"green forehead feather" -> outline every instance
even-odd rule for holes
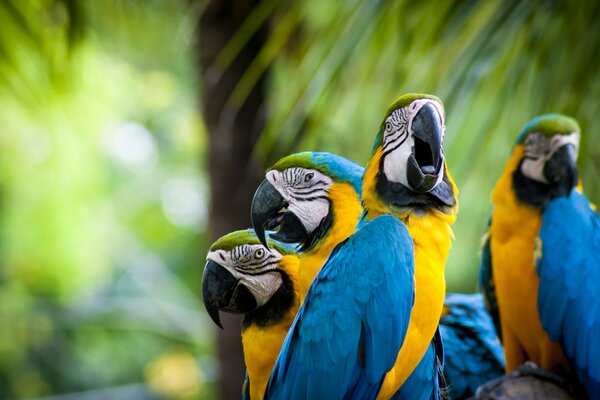
[[[319,166],[315,165],[312,159],[312,152],[300,152],[285,157],[281,159],[270,168],[274,170],[283,171],[289,168],[296,167],[304,168],[309,169],[316,169],[321,172],[326,173],[324,166]],[[320,167],[320,169],[316,168]]]
[[[527,124],[517,138],[516,144],[522,144],[529,133],[540,133],[546,136],[552,136],[557,134],[566,135],[576,132],[580,132],[580,128],[576,120],[567,116],[559,114],[547,114],[536,117]]]
[[[421,99],[428,99],[433,100],[437,102],[441,105],[443,110],[443,104],[441,100],[436,96],[427,94],[417,93],[409,93],[401,96],[389,106],[383,118],[378,131],[376,137],[373,149],[374,152],[381,144],[383,139],[383,128],[385,124],[386,119],[391,115],[394,110],[409,106],[413,101]]]
[[[343,182],[351,184],[360,195],[361,189],[361,182],[364,169],[354,162],[332,153],[322,152],[302,152],[287,156],[278,161],[271,169],[279,171],[283,171],[289,168],[303,168],[316,170],[330,177],[337,182]]]
[[[417,93],[410,93],[401,96],[389,106],[383,119],[382,124],[383,124],[393,111],[397,109],[405,107],[410,105],[413,101],[421,99],[428,99],[433,100],[439,103],[443,107],[442,101],[437,97],[433,95]]]
[[[220,250],[230,251],[234,248],[239,246],[248,244],[249,245],[261,244],[255,233],[253,229],[243,230],[235,231],[223,236],[213,243],[209,251]],[[295,253],[295,246],[278,242],[267,237],[267,242],[270,247],[274,248],[282,254],[291,254]]]

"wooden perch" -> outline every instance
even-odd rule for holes
[[[572,385],[562,377],[548,371],[541,369],[533,362],[527,362],[516,370],[495,380],[489,382],[479,387],[474,399],[479,400],[510,400],[514,399],[525,400],[545,400],[549,399],[560,400],[571,400],[577,398]]]

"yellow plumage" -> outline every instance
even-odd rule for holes
[[[492,193],[492,201],[494,205],[489,233],[493,276],[500,315],[502,335],[505,353],[507,373],[513,370],[529,359],[541,367],[549,370],[568,371],[568,363],[560,345],[551,341],[541,325],[537,305],[539,279],[535,269],[535,255],[537,239],[541,224],[541,214],[539,210],[518,200],[512,188],[512,176],[524,154],[523,145],[516,145],[512,155]]]
[[[377,399],[389,399],[407,379],[421,360],[431,342],[440,320],[445,299],[445,264],[451,245],[453,235],[450,225],[454,222],[459,206],[455,206],[448,214],[434,211],[419,215],[412,213],[410,209],[402,210],[391,210],[378,197],[375,188],[382,152],[380,147],[375,152],[368,165],[363,180],[363,200],[368,213],[368,220],[385,213],[393,214],[405,223],[413,239],[415,247],[415,299],[405,340],[393,368],[387,374]],[[457,189],[448,172],[446,172],[456,195]]]
[[[352,186],[347,183],[333,183],[329,190],[329,195],[333,216],[333,221],[329,231],[321,241],[310,251],[294,256],[284,256],[281,261],[281,266],[291,279],[296,293],[296,303],[288,310],[283,319],[274,324],[267,327],[252,325],[242,331],[242,342],[244,350],[244,357],[248,373],[248,379],[250,383],[250,399],[255,400],[263,399],[265,390],[274,365],[288,330],[314,279],[336,245],[344,240],[353,233],[362,212],[360,198]]]
[[[257,400],[263,399],[265,390],[272,370],[286,335],[300,306],[300,297],[298,280],[299,260],[297,256],[293,255],[287,255],[282,257],[279,268],[285,272],[290,278],[295,294],[295,302],[280,320],[273,324],[265,327],[253,324],[242,330],[242,343],[244,351],[244,358],[248,374],[248,379],[250,383],[250,399]]]
[[[329,190],[329,197],[332,205],[333,223],[325,237],[312,249],[300,255],[301,264],[299,272],[299,279],[301,300],[302,302],[312,282],[336,245],[343,241],[353,233],[362,212],[362,209],[359,196],[349,183],[333,183]]]

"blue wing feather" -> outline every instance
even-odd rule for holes
[[[600,317],[598,311],[600,304],[600,218],[594,211],[585,196],[574,190],[570,196],[556,199],[550,202],[544,211],[539,236],[542,243],[542,254],[536,266],[540,280],[538,299],[538,307],[542,325],[552,340],[559,341],[575,367],[578,377],[590,396],[600,394]]]
[[[455,399],[469,398],[474,395],[477,388],[482,384],[504,374],[504,358],[503,349],[498,340],[492,320],[486,311],[483,299],[480,294],[467,295],[463,294],[447,294],[445,304],[445,310],[440,322],[440,328],[446,356],[444,374],[449,390],[450,398]]]
[[[489,234],[489,227],[491,223],[491,216],[488,225],[488,231],[484,238],[480,263],[479,276],[480,289],[482,293],[488,313],[491,315],[497,336],[501,342],[502,340],[499,309],[495,290],[495,286],[492,268],[491,249],[491,242]]]
[[[404,383],[392,397],[395,400],[405,399],[418,400],[436,400],[440,398],[440,383],[444,381],[442,373],[444,360],[444,349],[440,332],[437,330],[431,344],[426,351],[423,357],[415,369]]]
[[[395,217],[383,215],[365,224],[351,237],[337,246],[315,279],[287,335],[276,363],[267,388],[266,398],[276,399],[325,398],[330,399],[355,398],[375,398],[386,373],[393,365],[404,340],[414,299],[414,275],[413,242],[404,224]]]

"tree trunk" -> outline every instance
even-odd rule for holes
[[[258,83],[240,110],[226,109],[226,101],[250,63],[264,43],[265,28],[251,39],[227,70],[221,71],[211,67],[215,58],[258,1],[254,0],[211,0],[200,21],[199,38],[199,50],[202,75],[202,92],[203,114],[209,134],[209,165],[211,188],[210,224],[211,240],[235,230],[244,229],[250,226],[250,205],[253,194],[262,177],[262,168],[249,160],[258,135],[264,127],[264,119],[259,115],[264,103],[264,82]],[[222,314],[223,331],[218,332],[219,379],[218,383],[219,399],[239,399],[245,371],[240,336],[240,317],[236,315]]]

